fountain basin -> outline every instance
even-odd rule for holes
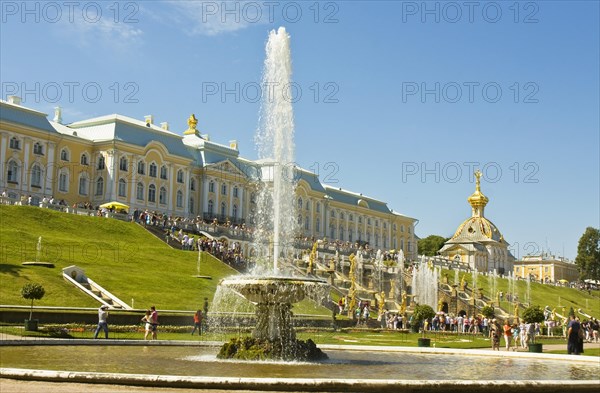
[[[302,301],[308,294],[310,297],[327,296],[328,284],[323,280],[314,278],[284,277],[269,276],[265,277],[251,276],[237,276],[221,280],[219,285],[230,289],[252,302],[256,304],[292,304]]]

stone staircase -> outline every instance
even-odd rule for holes
[[[121,309],[128,310],[132,309],[130,306],[108,291],[84,274],[86,273],[80,268],[74,265],[72,265],[63,269],[63,278],[94,299],[102,305],[106,305],[114,309]]]

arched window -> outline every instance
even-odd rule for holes
[[[105,160],[104,156],[100,155],[98,157],[97,168],[98,170],[102,170],[105,169]]]
[[[120,158],[119,165],[119,167],[121,171],[128,172],[128,161],[125,155]]]
[[[151,184],[149,187],[148,192],[148,202],[156,202],[156,189],[155,185]]]
[[[89,161],[87,153],[83,153],[81,156],[80,161],[81,165],[89,165]]]
[[[194,214],[195,208],[194,198],[192,197],[190,197],[189,200],[189,210],[190,214]]]
[[[353,241],[353,233],[352,229],[349,229],[348,234],[348,241],[351,242]]]
[[[308,212],[310,209],[310,202],[308,199],[305,204],[305,207]]]
[[[335,227],[331,226],[330,229],[330,237],[331,239],[335,239]]]
[[[221,188],[221,194],[223,195],[227,195],[227,185],[224,183],[222,183]]]
[[[232,213],[234,219],[238,218],[237,217],[238,209],[237,205],[234,204],[232,210],[233,210]]]
[[[196,189],[196,182],[194,178],[191,178],[190,181],[190,189],[191,191],[195,191]]]
[[[119,179],[118,186],[118,196],[122,197],[126,197],[127,187],[126,188],[126,183],[124,179]]]
[[[316,218],[315,225],[315,229],[318,234],[320,231],[320,219],[318,218]]]
[[[400,239],[400,249],[403,250],[404,250],[404,239]]]
[[[341,212],[340,215],[340,220],[344,220],[345,216],[343,212]]]
[[[167,167],[166,165],[162,165],[161,167],[160,174],[160,178],[164,180],[167,180]]]
[[[14,137],[13,137],[10,139],[9,146],[11,149],[20,150],[20,141],[18,138]]]
[[[13,160],[10,160],[8,164],[7,179],[8,183],[18,183],[19,181],[19,166],[17,162]]]
[[[349,221],[353,222],[353,215],[351,214],[349,214]]]
[[[165,188],[166,187],[161,187],[159,191],[159,204],[166,204],[167,202],[167,192]]]
[[[36,164],[35,163],[32,167],[31,174],[31,186],[34,187],[41,187],[41,183],[42,173],[40,166]]]
[[[221,208],[220,213],[222,217],[226,216],[226,205],[223,201],[221,204]]]
[[[310,222],[309,217],[306,217],[304,221],[304,229],[308,231],[310,228]]]
[[[335,211],[333,210],[331,210],[331,215],[330,213],[331,218],[335,218]]]
[[[301,210],[303,206],[303,201],[301,197],[299,197],[297,201],[298,209]]]
[[[59,178],[58,187],[59,191],[64,193],[68,192],[69,186],[69,174],[68,170],[61,170],[59,174]]]
[[[339,239],[343,241],[344,239],[344,230],[343,226],[340,225],[339,228]]]
[[[183,206],[183,195],[182,191],[178,190],[176,196],[176,205],[178,208],[182,208]]]
[[[144,184],[140,182],[138,182],[136,188],[136,199],[139,200],[144,200]]]
[[[33,153],[37,155],[43,155],[43,146],[38,142],[36,142],[33,147]]]
[[[214,194],[215,185],[214,181],[211,180],[209,183],[209,192],[213,192]]]
[[[379,245],[379,234],[376,233],[375,236],[375,246],[378,247]]]
[[[321,204],[318,202],[317,201],[316,208],[316,212],[319,213],[320,213],[321,208]]]
[[[239,190],[237,186],[236,185],[233,189],[233,196],[234,198],[238,198],[239,196]]]
[[[100,196],[103,195],[104,191],[104,181],[102,177],[99,177],[96,182],[96,186],[95,193],[96,196]]]
[[[87,176],[83,175],[79,178],[79,194],[82,195],[88,195],[88,188],[89,188]]]
[[[155,178],[157,177],[157,165],[153,162],[152,162],[149,167],[149,176]]]
[[[179,183],[184,183],[183,176],[184,175],[183,170],[181,170],[181,169],[177,171],[176,181]]]
[[[144,175],[145,173],[145,162],[140,160],[137,165],[137,173],[141,175]]]
[[[64,147],[61,151],[60,155],[60,159],[63,161],[69,161],[69,153],[67,149],[65,148]]]
[[[302,224],[302,216],[300,213],[297,218],[297,223],[300,228]]]
[[[212,200],[209,200],[208,203],[208,213],[211,217],[213,215],[214,209],[214,204]]]

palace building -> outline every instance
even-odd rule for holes
[[[463,222],[458,228],[452,238],[448,240],[438,252],[441,256],[466,264],[472,269],[482,272],[496,272],[500,274],[507,274],[513,270],[514,257],[508,249],[509,244],[494,224],[488,219],[484,217],[484,209],[490,199],[481,192],[480,185],[481,172],[475,172],[476,181],[476,191],[467,199],[472,208],[472,216]]]
[[[211,141],[208,135],[200,135],[194,114],[188,120],[188,129],[178,133],[170,130],[168,123],[155,124],[152,115],[142,120],[114,114],[63,124],[60,108],[56,108],[53,120],[49,120],[47,114],[23,106],[19,97],[12,96],[6,101],[0,100],[0,188],[12,198],[31,195],[34,205],[47,195],[70,204],[90,203],[94,206],[111,201],[121,202],[133,209],[154,211],[174,216],[250,225],[256,202],[257,185],[261,172],[261,162],[240,157],[237,140],[222,144]],[[302,168],[296,168],[297,221],[303,237],[353,243],[368,243],[372,249],[402,249],[407,258],[416,259],[417,249],[414,227],[417,220],[389,209],[385,202],[357,193],[323,184],[315,174]]]

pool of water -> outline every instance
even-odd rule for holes
[[[330,379],[343,378],[410,380],[470,380],[474,379],[499,380],[595,380],[600,373],[600,364],[586,364],[553,360],[525,358],[507,358],[442,354],[422,354],[327,350],[329,360],[317,363],[249,362],[239,362],[227,360],[216,360],[216,348],[156,346],[4,346],[0,348],[0,367],[54,370],[195,376],[297,378],[325,378]]]

